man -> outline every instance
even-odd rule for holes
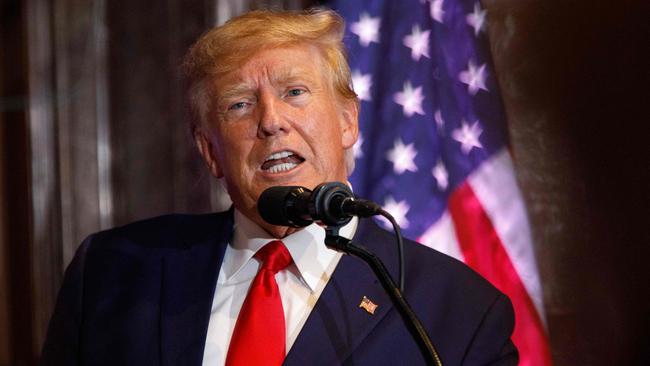
[[[351,150],[358,136],[358,102],[352,88],[342,42],[343,22],[334,12],[321,10],[302,13],[260,11],[246,14],[206,33],[189,51],[185,62],[195,142],[211,173],[224,181],[235,209],[214,215],[169,215],[94,234],[81,245],[66,274],[43,353],[43,365],[247,365],[424,364],[424,358],[386,294],[366,264],[324,247],[324,229],[315,223],[301,230],[267,224],[256,211],[260,193],[271,186],[296,185],[312,188],[323,182],[346,181],[353,168]],[[405,296],[421,320],[446,365],[517,364],[517,353],[510,339],[514,318],[509,300],[462,263],[416,243],[405,242],[406,275]],[[340,233],[366,246],[382,258],[394,277],[397,271],[392,237],[370,221],[351,221]]]

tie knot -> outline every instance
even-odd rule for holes
[[[261,268],[272,271],[274,274],[288,266],[292,261],[291,255],[285,246],[282,241],[276,240],[270,242],[261,248],[254,256],[262,262]]]

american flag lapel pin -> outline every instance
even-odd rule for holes
[[[364,295],[358,307],[363,309],[367,312],[373,316],[378,306],[377,304],[373,303],[370,299],[365,296]]]

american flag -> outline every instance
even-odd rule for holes
[[[551,365],[551,360],[546,336],[542,295],[525,208],[514,174],[508,143],[506,120],[491,59],[486,32],[486,12],[477,0],[340,1],[329,4],[347,20],[345,41],[348,48],[354,87],[361,101],[360,138],[355,148],[356,168],[351,180],[356,193],[379,203],[396,218],[406,236],[464,261],[509,296],[514,305],[516,321],[513,340],[520,351],[520,365]]]

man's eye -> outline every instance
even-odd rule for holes
[[[293,97],[293,96],[297,96],[301,95],[305,93],[305,90],[301,89],[293,88],[295,89],[290,89],[287,93],[287,95]]]
[[[232,105],[227,109],[232,110],[236,110],[241,109],[245,107],[247,103],[245,102],[239,102]]]

